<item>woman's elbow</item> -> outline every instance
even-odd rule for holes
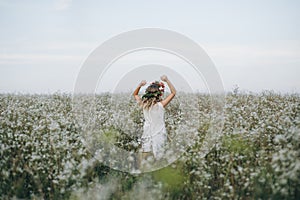
[[[171,94],[172,98],[176,96],[176,90],[175,92],[171,92]]]

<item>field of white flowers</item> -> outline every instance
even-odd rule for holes
[[[101,131],[106,136],[91,139],[88,147],[82,143],[87,124],[85,117],[92,111],[84,108],[85,114],[74,112],[71,95],[64,94],[42,95],[0,94],[0,199],[119,199],[300,199],[300,94],[280,94],[268,91],[257,94],[234,91],[226,95],[226,101],[224,113],[224,121],[221,134],[208,153],[203,156],[201,150],[205,136],[208,132],[211,120],[217,116],[212,110],[211,98],[207,95],[197,94],[188,97],[195,103],[194,109],[199,113],[190,118],[192,124],[196,129],[193,145],[186,148],[180,159],[168,166],[157,171],[135,175],[110,168],[105,165],[95,158],[93,154],[97,148],[97,140],[111,143],[127,151],[138,151],[139,147],[138,142],[143,122],[142,113],[128,95],[124,93],[124,98],[118,97],[121,103],[117,106],[113,104],[109,94],[96,96],[96,100],[93,104],[93,130]],[[166,126],[171,138],[182,121],[187,120],[182,99],[179,94],[166,109]],[[89,100],[82,97],[80,105],[89,109]]]

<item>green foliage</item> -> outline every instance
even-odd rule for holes
[[[162,184],[162,190],[163,192],[168,194],[169,198],[174,199],[180,199],[184,193],[184,186],[185,182],[187,179],[187,177],[182,168],[182,164],[178,163],[177,164],[179,165],[175,166],[169,166],[154,172],[152,172],[153,180],[157,182]]]

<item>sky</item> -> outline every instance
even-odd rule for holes
[[[291,92],[300,92],[300,11],[300,2],[295,0],[267,0],[211,1],[191,0],[187,1],[169,0],[161,1],[157,0],[147,1],[130,0],[124,1],[102,1],[56,0],[34,1],[0,0],[0,93],[14,92],[35,93],[72,92],[79,72],[84,62],[94,49],[110,38],[124,32],[142,28],[151,27],[172,30],[184,35],[196,42],[203,48],[215,65],[221,78],[226,91],[231,91],[238,86],[240,90],[258,92],[266,90],[271,90],[284,93]],[[108,89],[112,85],[123,90],[130,89],[142,79],[159,79],[159,75],[148,77],[144,75],[150,73],[141,62],[141,55],[137,54],[128,62],[132,65],[140,64],[135,70],[128,70],[128,77],[114,76],[114,70],[109,75],[109,82],[98,85],[98,90]],[[185,90],[188,86],[180,73],[167,72],[180,89]],[[161,55],[154,63],[164,62],[165,55]],[[122,64],[121,60],[114,65],[115,71]],[[158,53],[150,53],[150,57]],[[199,82],[200,88],[205,86]],[[156,73],[160,70],[155,66]],[[144,51],[144,57],[149,58]]]

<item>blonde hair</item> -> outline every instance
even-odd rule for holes
[[[143,109],[149,109],[157,103],[161,101],[162,100],[162,96],[163,90],[161,88],[161,83],[155,82],[154,82],[146,89],[145,93],[142,97],[142,100],[141,105]]]
[[[161,101],[161,98],[158,99],[154,98],[148,98],[150,99],[146,99],[142,100],[142,105],[143,109],[149,110],[147,109],[149,109],[157,103]]]

